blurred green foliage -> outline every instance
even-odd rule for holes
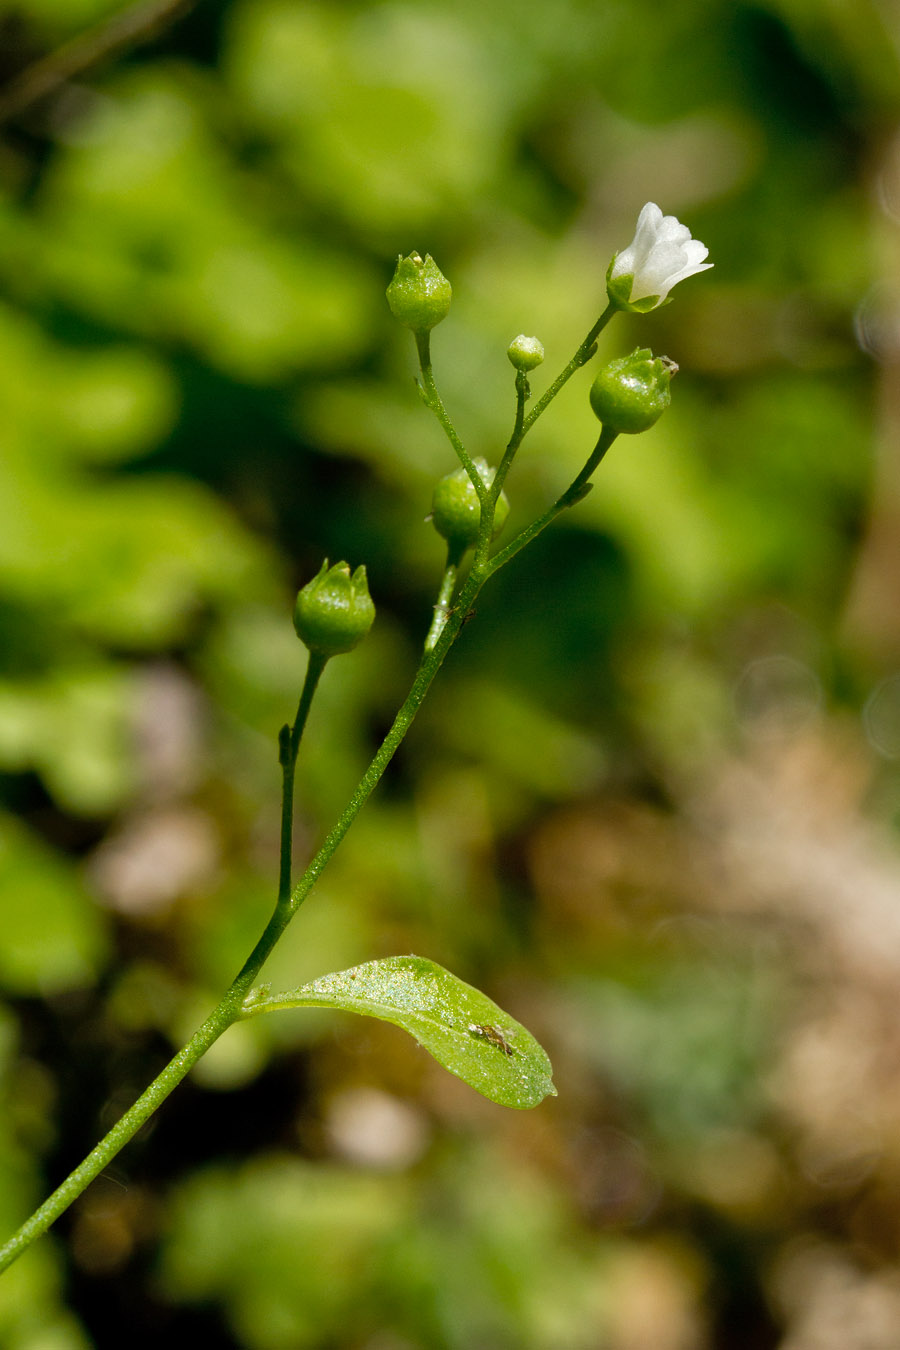
[[[375,957],[416,950],[480,985],[549,1046],[561,1097],[521,1119],[474,1100],[390,1029],[312,1012],[234,1028],[116,1166],[0,1284],[0,1341],[11,1350],[197,1344],[216,1348],[402,1350],[774,1347],[793,1323],[769,1276],[798,1234],[862,1245],[868,1270],[891,1269],[900,1239],[887,1217],[898,1164],[874,1181],[834,1122],[813,1126],[776,1086],[840,944],[828,937],[797,980],[793,917],[781,928],[751,903],[787,858],[724,828],[709,784],[724,764],[763,757],[775,807],[806,742],[846,733],[849,748],[804,780],[809,798],[846,801],[836,839],[862,800],[872,818],[892,826],[900,793],[896,759],[867,745],[859,712],[898,659],[890,547],[866,551],[892,492],[874,472],[880,360],[897,352],[860,332],[860,306],[890,277],[892,140],[900,107],[895,24],[886,5],[793,0],[510,4],[207,0],[156,36],[60,87],[11,120],[0,148],[0,1077],[0,1219],[10,1231],[136,1095],[235,973],[268,914],[277,870],[277,730],[294,709],[305,659],[289,624],[293,594],[326,557],[366,563],[379,620],[364,648],[328,668],[301,757],[297,853],[304,858],[341,808],[411,679],[443,561],[426,516],[435,479],[453,467],[444,438],[415,395],[410,336],[393,325],[382,297],[397,253],[428,249],[454,284],[454,308],[434,337],[435,374],[469,447],[495,461],[512,425],[511,336],[536,332],[548,352],[535,392],[566,362],[602,307],[605,268],[648,198],[687,221],[716,264],[652,317],[618,319],[602,337],[603,357],[647,343],[680,362],[671,410],[650,433],[613,448],[593,493],[488,588],[401,754],[265,973],[279,988]],[[567,486],[594,442],[586,382],[574,379],[526,443],[509,484],[514,530]],[[14,0],[1,15],[6,77],[122,8],[113,0]],[[890,1109],[865,1115],[885,1157]],[[725,903],[746,877],[748,920]]]

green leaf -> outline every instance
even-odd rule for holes
[[[334,1008],[380,1018],[406,1030],[443,1065],[489,1099],[503,1105],[523,1109],[538,1105],[546,1095],[556,1095],[549,1058],[534,1037],[485,995],[430,960],[410,955],[371,961],[348,970],[329,974],[289,992],[271,996],[265,988],[251,992],[245,1003],[243,1015],[305,1007]]]

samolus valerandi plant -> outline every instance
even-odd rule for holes
[[[642,314],[665,302],[676,283],[709,267],[706,248],[683,225],[650,202],[641,210],[633,243],[614,256],[607,273],[607,303],[570,361],[531,406],[530,376],[545,359],[539,338],[519,334],[506,352],[515,372],[515,413],[511,436],[494,465],[468,451],[441,399],[432,369],[430,331],[449,315],[452,288],[430,256],[401,256],[386,294],[391,311],[414,334],[420,371],[420,393],[446,434],[458,462],[434,487],[431,520],[446,544],[446,560],[418,670],[391,727],[340,816],[297,881],[292,876],[293,790],[300,743],[314,696],[329,660],[354,650],[363,641],[376,617],[364,566],[324,562],[319,573],[298,593],[293,617],[296,632],[309,654],[295,719],[279,733],[279,759],[283,780],[279,879],[272,916],[232,984],[199,1029],[102,1140],[0,1250],[0,1272],[7,1267],[48,1227],[108,1164],[219,1037],[236,1022],[280,1010],[321,1007],[350,1011],[392,1022],[407,1031],[443,1065],[493,1101],[516,1108],[533,1107],[554,1091],[548,1057],[532,1035],[486,996],[425,957],[406,955],[373,961],[277,994],[256,982],[269,955],[314,886],[399,746],[483,587],[562,512],[576,505],[591,489],[595,470],[619,434],[636,434],[652,426],[669,405],[674,363],[640,348],[600,369],[590,389],[590,403],[600,423],[599,436],[578,474],[560,496],[504,546],[492,548],[508,517],[505,483],[524,438],[571,377],[594,357],[599,334],[619,310]]]

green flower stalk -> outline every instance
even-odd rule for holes
[[[573,375],[594,358],[598,336],[618,311],[655,309],[679,280],[705,269],[706,250],[680,223],[649,202],[641,213],[634,242],[614,258],[608,274],[609,302],[571,358],[527,414],[528,374],[544,357],[539,340],[519,334],[507,352],[516,373],[516,409],[513,427],[496,469],[469,454],[438,392],[431,364],[429,331],[449,313],[452,289],[430,257],[401,257],[386,295],[393,314],[414,333],[421,373],[421,391],[463,467],[441,479],[434,490],[432,521],[447,543],[447,558],[420,664],[390,726],[341,813],[297,879],[291,874],[294,780],[299,748],[319,680],[332,656],[353,650],[369,631],[375,616],[364,567],[327,563],[297,595],[293,625],[310,652],[294,721],[281,727],[278,743],[283,785],[279,878],[271,916],[232,982],[200,1027],[93,1149],[0,1248],[0,1273],[14,1262],[102,1172],[223,1033],[242,1018],[280,1009],[327,1006],[378,1017],[404,1027],[449,1069],[494,1101],[518,1108],[533,1107],[553,1090],[547,1057],[527,1031],[482,994],[422,957],[390,957],[331,974],[274,997],[254,986],[267,959],[313,888],[390,764],[485,585],[564,512],[580,503],[591,489],[593,475],[619,433],[637,433],[653,425],[669,403],[674,363],[643,348],[604,367],[590,390],[591,405],[602,423],[596,444],[568,487],[504,547],[492,553],[490,540],[502,530],[510,507],[502,489],[523,439]],[[464,553],[475,549],[465,575],[460,576]]]

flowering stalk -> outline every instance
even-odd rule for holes
[[[424,648],[426,652],[434,649],[446,622],[450,609],[457,582],[459,567],[466,549],[455,540],[448,544],[447,560],[437,599],[433,609],[433,618],[425,641]]]
[[[436,416],[462,465],[466,471],[483,508],[488,500],[487,489],[472,459],[469,455],[444,405],[437,388],[433,373],[430,350],[430,333],[415,333],[422,383],[422,389],[426,404]]]
[[[492,575],[511,560],[523,548],[530,543],[564,510],[577,504],[590,492],[592,485],[589,481],[618,434],[614,429],[604,427],[592,452],[582,469],[570,485],[546,511],[519,534],[504,548],[492,557],[488,569],[488,575]]]
[[[284,725],[279,734],[279,759],[282,769],[282,805],[278,905],[284,906],[289,900],[291,888],[294,786],[297,760],[301,740],[313,698],[329,656],[311,651],[295,720],[292,726]]]
[[[0,1271],[4,1270],[83,1192],[227,1028],[260,1003],[251,1001],[251,988],[279,938],[312,889],[395,754],[486,581],[534,539],[562,511],[576,504],[590,491],[592,475],[619,434],[649,427],[667,404],[671,363],[640,350],[624,362],[611,363],[595,382],[592,403],[603,424],[596,444],[576,478],[546,511],[491,557],[491,544],[505,517],[504,483],[525,435],[576,371],[594,355],[598,335],[617,310],[655,308],[676,282],[705,268],[706,249],[650,202],[641,213],[634,242],[614,258],[609,271],[609,303],[569,362],[528,414],[524,412],[531,393],[527,374],[543,359],[542,345],[535,338],[515,338],[508,354],[516,370],[516,413],[512,432],[496,471],[469,456],[439,396],[431,367],[430,329],[447,315],[451,287],[430,258],[412,254],[400,260],[387,296],[393,312],[415,334],[425,400],[447,435],[467,476],[447,475],[435,497],[435,522],[447,541],[447,559],[424,651],[407,696],[346,807],[295,886],[290,879],[294,774],[299,746],[315,691],[329,658],[352,649],[365,635],[375,617],[363,566],[352,572],[346,563],[327,566],[299,593],[294,626],[311,653],[294,725],[283,727],[278,740],[283,788],[279,885],[273,913],[259,940],[217,1007],[124,1116],[0,1250]],[[508,1041],[493,1026],[474,1026],[492,1051],[501,1046],[504,1060],[513,1053]],[[463,556],[472,547],[473,561],[453,603]]]
[[[588,362],[596,352],[597,337],[606,326],[620,307],[610,302],[592,327],[569,363],[554,381],[524,420],[522,436],[526,434],[576,371]]]

